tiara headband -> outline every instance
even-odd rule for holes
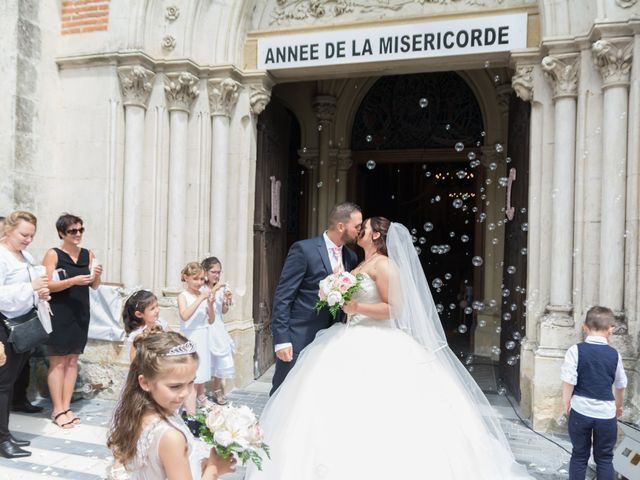
[[[188,341],[184,343],[173,347],[170,350],[163,354],[163,356],[175,356],[188,355],[192,354],[196,352],[196,345],[193,341]]]

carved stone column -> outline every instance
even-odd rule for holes
[[[180,285],[180,271],[184,267],[185,257],[185,239],[187,235],[186,206],[188,151],[188,122],[192,104],[199,94],[198,85],[199,79],[193,74],[186,72],[168,73],[164,79],[165,96],[170,117],[169,181],[167,256],[167,266],[165,284],[171,287]]]
[[[318,190],[317,186],[318,180],[318,170],[319,164],[318,151],[305,149],[298,151],[299,158],[297,162],[305,168],[306,186],[309,196],[307,227],[307,235],[310,237],[316,235],[318,222],[317,216],[318,212]]]
[[[313,106],[318,120],[319,152],[319,158],[318,181],[316,185],[318,189],[318,216],[317,231],[322,233],[327,227],[329,210],[333,205],[329,205],[328,182],[331,181],[329,173],[329,154],[332,122],[336,112],[336,101],[335,97],[326,95],[317,95]]]
[[[348,172],[353,164],[350,150],[346,150],[344,151],[339,151],[337,155],[337,182],[336,203],[339,203],[347,201],[347,186]]]
[[[577,89],[579,73],[579,55],[571,53],[545,57],[542,61],[542,68],[546,77],[551,81],[554,90],[555,120],[552,191],[551,230],[552,243],[551,254],[550,300],[547,309],[553,322],[559,325],[572,325],[572,286],[573,252],[574,196],[574,184],[577,96]]]
[[[141,186],[143,174],[144,144],[144,130],[145,114],[153,84],[155,74],[141,66],[124,66],[118,68],[118,73],[125,112],[125,137],[122,235],[121,282],[128,288],[140,283],[140,253],[142,233],[139,221],[142,191]]]
[[[600,252],[600,282],[599,303],[619,313],[623,308],[624,277],[626,174],[628,107],[628,93],[632,54],[632,43],[629,38],[617,40],[599,40],[592,45],[593,59],[602,76],[604,93],[603,108],[602,143],[605,149],[603,159],[602,178],[602,202]]]
[[[208,88],[210,112],[212,119],[212,144],[211,201],[210,238],[210,252],[214,255],[226,258],[227,218],[227,199],[229,195],[228,189],[229,183],[228,179],[229,153],[229,128],[231,114],[237,102],[241,84],[230,78],[217,78],[208,80]]]

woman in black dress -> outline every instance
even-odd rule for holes
[[[91,273],[94,256],[92,252],[79,247],[84,231],[82,218],[64,213],[56,222],[57,235],[62,239],[62,247],[50,249],[45,255],[43,263],[46,268],[51,292],[52,330],[48,342],[49,362],[48,383],[52,404],[52,421],[61,428],[72,428],[80,420],[70,408],[70,404],[77,376],[77,359],[84,350],[87,340],[90,316],[89,299],[89,286],[95,289],[99,287],[102,270],[100,265],[93,265],[93,276]]]

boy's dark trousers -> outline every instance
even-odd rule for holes
[[[615,474],[612,463],[613,453],[617,435],[617,419],[598,419],[582,415],[572,409],[569,416],[568,429],[573,448],[569,468],[569,480],[584,480],[593,442],[593,453],[597,468],[597,480],[615,480]]]

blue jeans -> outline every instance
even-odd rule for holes
[[[594,458],[597,466],[597,480],[615,480],[615,474],[612,463],[613,453],[617,435],[617,419],[598,419],[585,416],[571,409],[568,422],[568,429],[573,448],[569,468],[569,480],[584,480],[592,445]]]

